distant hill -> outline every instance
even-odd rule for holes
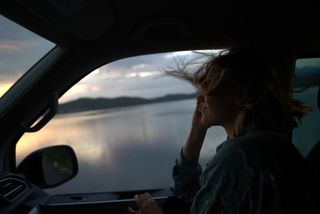
[[[106,98],[81,98],[77,100],[68,102],[67,103],[59,104],[58,113],[62,114],[65,113],[71,113],[87,111],[95,110],[99,110],[113,108],[139,105],[156,103],[163,102],[167,102],[181,100],[194,98],[197,96],[195,92],[192,94],[171,94],[160,97],[149,99],[137,97],[128,97]]]

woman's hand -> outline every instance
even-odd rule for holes
[[[195,110],[193,116],[191,131],[187,140],[183,147],[183,156],[187,161],[197,159],[200,153],[200,151],[202,147],[207,130],[210,127],[203,123],[203,116],[202,111],[204,107],[204,97],[202,96],[198,96],[197,98],[197,102]]]
[[[138,210],[134,210],[133,208],[129,207],[128,206],[128,210],[132,213],[143,214],[164,214],[163,209],[159,206],[157,204],[152,198],[152,196],[148,193],[143,193],[145,194],[135,195],[134,198],[135,202],[138,208]]]
[[[193,115],[192,126],[192,130],[196,131],[205,132],[209,127],[205,124],[203,122],[202,116],[203,118],[202,110],[204,103],[204,97],[201,95],[197,97],[197,101],[195,110]]]

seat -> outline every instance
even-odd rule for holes
[[[307,167],[308,165],[310,173],[311,193],[312,191],[311,197],[314,202],[314,205],[318,212],[319,214],[320,212],[320,139],[311,150],[309,153],[306,157]],[[317,104],[319,111],[320,109],[320,85],[318,90],[317,97]]]
[[[319,140],[312,149],[309,153],[306,158],[307,161],[310,165],[315,171],[315,173],[320,174],[320,140]],[[320,85],[318,90],[317,97],[317,106],[320,111]]]

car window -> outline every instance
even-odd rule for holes
[[[37,35],[15,23],[1,15],[0,16],[0,63],[1,67],[0,76],[0,97],[25,73],[41,58],[53,48],[55,44]]]
[[[96,69],[70,89],[60,100],[59,113],[49,124],[37,133],[25,134],[17,144],[17,164],[27,155],[37,149],[51,145],[64,144],[70,145],[75,151],[79,162],[79,173],[74,179],[54,189],[46,190],[52,193],[104,192],[164,188],[169,188],[171,181],[171,173],[173,165],[180,152],[181,146],[186,139],[191,125],[192,114],[195,107],[196,92],[193,87],[182,81],[171,77],[164,76],[162,71],[180,61],[189,59],[202,60],[204,55],[190,51],[183,51],[139,56],[116,61]],[[218,127],[210,130],[207,136],[200,158],[200,163],[204,165],[215,152],[217,146],[227,137],[223,129]],[[218,51],[208,51],[213,54]]]
[[[307,156],[310,151],[313,147],[320,139],[320,116],[318,102],[319,91],[320,81],[320,58],[310,58],[306,59],[298,59],[296,62],[296,74],[295,91],[294,95],[296,99],[300,100],[313,107],[313,112],[309,113],[298,123],[298,127],[293,130],[293,142],[301,152],[303,156]]]

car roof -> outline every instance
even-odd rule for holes
[[[320,19],[317,15],[318,7],[306,1],[295,3],[290,3],[278,1],[259,1],[255,2],[230,0],[226,1],[158,1],[125,1],[121,0],[113,1],[98,0],[92,1],[79,0],[57,1],[8,1],[1,1],[1,13],[25,27],[62,47],[83,46],[96,46],[108,48],[116,46],[121,47],[124,51],[142,53],[189,49],[198,49],[203,47],[222,48],[251,43],[268,46],[272,43],[274,47],[287,44],[303,53],[307,46],[309,51],[312,47],[316,52],[319,48],[319,33],[315,31]],[[306,43],[312,41],[312,46]]]

